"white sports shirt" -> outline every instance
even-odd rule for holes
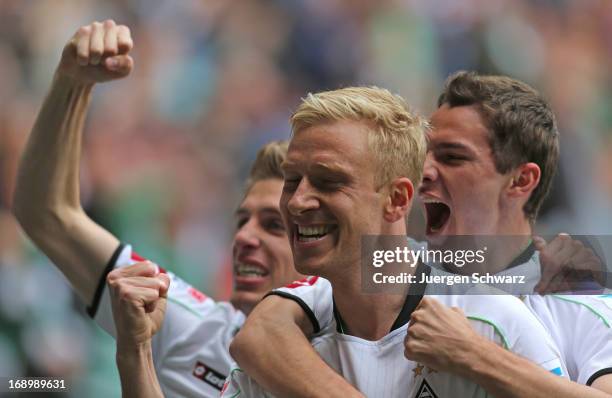
[[[536,315],[547,328],[560,350],[566,364],[570,379],[584,385],[591,385],[597,378],[607,374],[612,374],[612,294],[587,296],[583,295],[551,295],[545,296],[533,295],[522,297],[525,303]]]
[[[539,259],[539,253],[532,244],[512,262],[507,269],[499,273],[499,275],[526,275],[526,284],[515,289],[511,286],[499,286],[508,293],[521,293],[520,297],[526,305],[544,325],[559,349],[571,380],[584,385],[590,385],[599,377],[612,373],[612,294],[588,295],[552,295],[542,296],[534,294],[524,294],[527,292],[532,293],[535,286],[541,278],[541,267]]]
[[[233,361],[229,353],[229,345],[235,334],[244,322],[245,316],[228,302],[216,302],[191,286],[170,272],[162,271],[167,273],[171,280],[168,296],[165,318],[161,328],[152,340],[153,360],[160,385],[166,397],[218,397]],[[98,324],[112,335],[116,335],[108,289],[105,282],[106,276],[113,268],[128,265],[145,260],[133,252],[130,246],[121,245],[110,260],[106,270],[100,281],[93,304],[87,311]]]
[[[390,333],[378,341],[369,341],[342,333],[342,321],[340,315],[334,308],[331,284],[322,278],[311,277],[298,284],[276,290],[272,293],[291,299],[306,308],[315,330],[323,325],[323,332],[312,340],[313,347],[327,363],[367,397],[433,398],[438,397],[487,397],[487,392],[475,383],[455,375],[435,371],[405,358],[403,342],[407,332],[410,315],[422,298],[423,293],[409,295]],[[428,295],[448,306],[456,306],[462,308],[476,331],[483,336],[559,375],[568,375],[559,353],[551,338],[537,319],[516,297],[504,295],[483,296],[473,295]],[[270,396],[241,370],[234,365],[221,397],[251,397]],[[422,265],[416,272],[439,272]]]

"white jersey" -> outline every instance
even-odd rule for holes
[[[166,397],[218,397],[228,374],[233,360],[229,354],[229,345],[234,335],[243,324],[245,319],[244,315],[227,302],[216,302],[171,273],[164,270],[171,280],[168,296],[165,318],[161,328],[152,339],[153,360],[160,385]],[[145,260],[132,251],[131,247],[122,245],[117,250],[101,279],[94,303],[88,310],[97,323],[112,335],[116,334],[109,294],[105,281],[107,273],[114,268],[128,265]]]
[[[412,398],[435,397],[487,397],[487,393],[483,388],[468,380],[448,373],[438,372],[423,365],[406,359],[404,355],[404,339],[407,333],[410,315],[420,302],[422,295],[409,295],[391,333],[377,341],[369,341],[342,333],[342,320],[334,307],[331,286],[329,282],[321,278],[310,277],[301,284],[276,290],[272,293],[297,301],[301,306],[310,308],[309,319],[318,319],[313,325],[315,331],[322,326],[322,332],[312,340],[313,347],[327,363],[367,397],[407,397]],[[464,311],[474,329],[482,336],[536,363],[557,375],[568,375],[558,350],[549,335],[537,319],[516,297],[504,295],[491,296],[465,295],[428,295],[425,289],[425,295],[436,299],[448,306],[456,306]],[[224,388],[223,397],[247,397],[270,396],[235,365]],[[423,266],[422,271],[437,271]]]
[[[560,295],[550,295],[546,296],[532,295],[523,297],[526,304],[538,317],[546,327],[557,344],[566,363],[569,375],[572,380],[585,385],[591,385],[598,377],[612,373],[612,295],[585,296],[581,295],[566,296]]]
[[[568,374],[571,380],[584,385],[591,385],[595,379],[601,376],[612,373],[612,304],[612,295],[608,294],[594,295],[574,295],[570,296],[556,295],[539,296],[535,294],[519,295],[528,307],[544,325],[559,349],[568,370]],[[527,292],[533,293],[534,286],[539,282],[541,275],[541,268],[539,258],[539,253],[531,245],[505,270],[498,274],[525,276]],[[502,287],[506,292],[512,292],[512,286]],[[525,287],[515,289],[524,291]]]

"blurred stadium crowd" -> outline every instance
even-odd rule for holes
[[[605,0],[390,0],[380,1],[358,0],[117,0],[101,2],[90,0],[0,0],[0,376],[66,376],[74,396],[117,396],[119,384],[114,366],[114,342],[89,321],[63,278],[21,233],[9,211],[18,158],[66,40],[84,23],[111,18],[132,28],[136,70],[128,79],[97,87],[86,127],[82,173],[82,202],[92,217],[149,258],[168,267],[213,297],[226,298],[231,285],[229,260],[234,209],[241,197],[240,184],[259,145],[270,140],[289,137],[288,118],[296,102],[307,92],[358,84],[377,84],[403,95],[416,110],[426,114],[432,111],[446,75],[458,69],[507,74],[533,84],[551,101],[560,125],[562,160],[553,192],[541,215],[540,231],[612,234],[612,2]],[[418,236],[418,214],[411,226]]]

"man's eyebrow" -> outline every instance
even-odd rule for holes
[[[466,145],[459,142],[441,142],[437,143],[434,141],[430,141],[429,145],[429,149],[434,149],[438,150],[451,149],[466,150],[470,150],[470,147]]]
[[[322,172],[338,174],[345,174],[347,173],[346,169],[347,168],[336,162],[329,162],[331,163],[323,162],[316,162],[312,167],[313,170],[317,172]],[[285,160],[285,161],[281,163],[281,168],[284,172],[293,170],[297,165],[289,161]]]
[[[270,207],[264,207],[257,210],[257,212],[262,213],[273,213],[281,215],[280,214],[280,210],[276,207],[268,206]]]
[[[240,207],[236,209],[234,213],[234,217],[238,217],[243,215],[250,214],[250,211],[242,207]]]
[[[336,163],[326,163],[318,162],[313,167],[316,171],[320,171],[333,173],[344,174],[346,173],[346,169],[340,165]]]
[[[265,206],[267,207],[263,207],[256,210],[257,213],[272,213],[279,214],[280,216],[280,211],[277,207],[271,206]],[[237,217],[250,214],[252,213],[251,211],[241,207],[242,208],[238,208],[235,212],[235,217]]]
[[[281,170],[284,171],[289,169],[289,170],[294,167],[295,167],[295,164],[290,161],[286,160],[284,160],[280,165]]]

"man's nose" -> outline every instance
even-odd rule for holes
[[[423,172],[423,182],[431,182],[435,181],[438,177],[438,173],[437,164],[432,153],[428,152],[425,160]]]
[[[287,204],[287,207],[291,215],[297,216],[309,210],[313,210],[319,208],[319,201],[315,192],[317,192],[307,178],[302,178],[298,186],[291,196]]]

